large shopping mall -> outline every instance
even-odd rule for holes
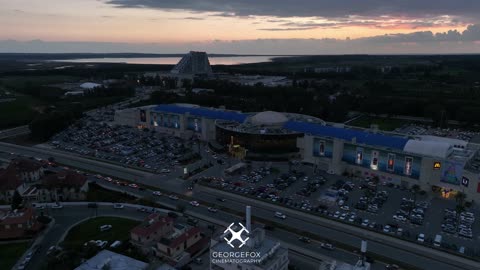
[[[350,174],[365,177],[378,176],[382,182],[388,182],[407,187],[416,183],[426,190],[433,189],[437,190],[447,197],[459,191],[465,192],[470,200],[480,196],[480,156],[477,151],[480,145],[462,140],[433,136],[409,136],[370,129],[355,128],[336,123],[328,123],[315,117],[298,114],[267,111],[263,112],[248,113],[217,108],[209,108],[191,104],[161,104],[121,110],[115,113],[115,124],[145,128],[187,139],[196,139],[207,142],[213,147],[229,151],[233,155],[249,159],[298,159],[317,168],[337,174]]]

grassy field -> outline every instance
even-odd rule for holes
[[[371,125],[374,124],[378,125],[380,130],[382,130],[391,131],[404,125],[413,122],[407,120],[395,119],[379,117],[365,116],[365,115],[358,118],[353,121],[347,123],[347,125],[361,127],[366,128],[370,128]]]
[[[21,243],[1,244],[0,247],[0,269],[11,269],[15,264],[18,260],[28,248],[30,243],[26,242]]]
[[[135,197],[125,193],[117,192],[105,189],[99,186],[94,184],[90,184],[89,186],[89,190],[87,194],[87,201],[93,201],[114,202],[112,203],[121,202],[133,202],[137,199]]]
[[[109,242],[109,244],[117,240],[124,242],[129,240],[130,234],[130,230],[139,224],[139,221],[124,218],[114,217],[98,217],[83,222],[72,228],[66,236],[62,246],[68,249],[79,250],[84,244],[86,242],[90,240],[105,240]],[[99,227],[106,224],[112,225],[112,229],[102,232],[100,231]]]

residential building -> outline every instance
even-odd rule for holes
[[[16,190],[22,193],[25,188],[27,188],[28,183],[33,183],[39,180],[44,174],[43,164],[35,160],[29,159],[13,159],[5,169],[0,169],[0,201],[3,201],[7,203],[10,203]]]
[[[156,255],[161,258],[166,259],[173,266],[180,267],[187,263],[191,260],[193,254],[195,254],[202,249],[206,247],[208,243],[208,239],[204,238],[199,228],[197,227],[191,227],[177,223],[174,227],[174,231],[172,234],[162,237],[156,246]]]
[[[0,201],[2,201],[5,203],[11,203],[13,196],[15,191],[21,187],[23,182],[22,180],[17,173],[16,170],[9,168],[5,169],[0,169]]]
[[[85,200],[88,189],[88,182],[86,176],[72,171],[63,171],[48,175],[41,179],[37,184],[31,185],[22,192],[22,196],[26,202],[47,202],[70,201],[74,201]]]
[[[174,220],[172,218],[163,216],[158,213],[155,213],[148,216],[142,223],[131,230],[130,235],[130,242],[145,254],[154,254],[154,247],[159,240],[166,235],[173,233]]]
[[[7,210],[0,210],[0,240],[17,239],[27,237],[40,229],[42,225],[36,221],[36,216],[32,208],[23,208],[25,209]]]
[[[142,270],[147,269],[148,265],[147,263],[138,260],[107,250],[102,250],[93,257],[84,262],[74,270],[98,270],[102,269],[117,270]]]

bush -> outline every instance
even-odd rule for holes
[[[50,218],[46,216],[42,215],[38,217],[37,220],[39,222],[43,224],[49,224],[51,222],[51,218]]]

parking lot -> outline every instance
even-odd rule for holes
[[[269,165],[263,162],[253,163],[243,171],[233,175],[220,178],[204,178],[203,182],[207,185],[227,191],[285,206],[353,225],[391,235],[421,244],[439,248],[434,244],[437,235],[441,235],[440,247],[456,253],[461,253],[467,256],[480,256],[480,250],[477,246],[480,241],[478,229],[475,228],[475,219],[480,213],[475,205],[463,213],[455,213],[456,203],[454,199],[444,199],[424,192],[415,194],[411,191],[395,185],[380,182],[377,186],[370,178],[363,179],[344,177],[321,172],[314,174],[312,167],[305,165],[289,165],[285,163],[276,163]]]
[[[195,142],[186,142],[178,138],[148,131],[144,131],[134,128],[117,126],[113,127],[106,124],[88,122],[83,125],[73,125],[64,131],[53,137],[50,143],[55,148],[79,154],[93,157],[133,167],[140,168],[164,174],[170,173],[176,165],[182,165],[190,163],[199,159],[198,153],[194,150],[195,146]]]
[[[445,137],[469,141],[474,137],[480,135],[480,132],[469,131],[457,129],[447,128],[441,129],[443,128],[432,127],[428,125],[416,124],[408,124],[394,130],[394,132],[409,135],[432,135],[436,136]]]

